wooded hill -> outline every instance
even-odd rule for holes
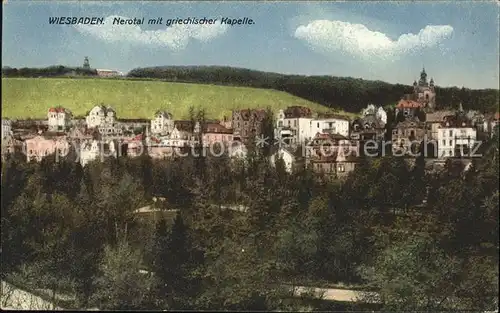
[[[413,87],[408,85],[392,84],[380,81],[373,81],[347,77],[319,76],[289,75],[251,70],[247,69],[221,66],[162,66],[160,67],[136,68],[129,72],[127,76],[137,78],[155,78],[170,81],[187,82],[209,84],[217,84],[274,89],[287,92],[299,97],[333,108],[340,109],[350,112],[357,113],[369,103],[386,106],[396,104],[405,93],[412,93]],[[442,108],[457,107],[461,101],[465,109],[472,109],[484,112],[496,112],[498,108],[499,90],[493,89],[476,90],[464,88],[446,88],[436,87],[436,103]]]
[[[357,113],[369,103],[386,106],[396,104],[405,93],[412,93],[413,87],[409,85],[398,84],[347,77],[321,76],[287,75],[232,67],[218,66],[158,66],[160,67],[136,68],[129,72],[126,78],[131,79],[158,79],[173,82],[181,82],[249,87],[279,90],[328,107],[354,113]],[[480,111],[484,113],[498,112],[499,94],[499,89],[473,89],[453,87],[442,88],[436,86],[436,101],[440,109],[457,107],[461,101],[465,110],[471,109]],[[52,66],[45,68],[2,68],[2,77],[59,77],[70,76],[75,77],[97,76],[96,71],[62,66]]]

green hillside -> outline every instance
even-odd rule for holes
[[[188,110],[190,106],[205,108],[209,118],[221,118],[225,115],[229,117],[232,109],[249,108],[265,108],[269,106],[274,110],[293,105],[306,106],[317,112],[326,112],[328,108],[284,92],[267,89],[262,89],[182,83],[174,83],[158,81],[146,81],[103,79],[27,78],[2,78],[2,116],[10,118],[45,118],[49,107],[60,105],[71,110],[75,116],[84,115],[95,105],[101,103],[112,106],[117,112],[118,118],[151,118],[155,111],[159,109],[164,109],[172,113],[176,119],[183,119],[188,117]]]

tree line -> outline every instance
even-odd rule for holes
[[[24,78],[41,77],[49,77],[72,76],[97,76],[97,71],[94,69],[88,69],[80,67],[69,67],[60,65],[58,66],[52,66],[44,68],[28,68],[26,67],[20,68],[2,67],[2,77],[20,77]]]
[[[56,160],[54,156],[48,156],[39,163],[26,163],[22,155],[11,155],[2,165],[2,277],[20,276],[40,288],[50,289],[55,298],[57,294],[75,294],[75,308],[125,309],[222,310],[320,310],[313,300],[293,298],[287,285],[319,284],[326,281],[332,284],[356,285],[380,293],[380,309],[393,311],[408,310],[494,310],[498,292],[498,133],[486,146],[484,157],[476,160],[467,172],[450,160],[441,172],[427,174],[423,157],[410,166],[403,158],[389,156],[375,159],[363,157],[355,171],[344,181],[324,179],[303,165],[288,174],[282,159],[273,165],[269,161],[270,150],[249,145],[247,159],[236,161],[227,157],[191,156],[169,160],[154,160],[146,154],[134,159],[122,157],[90,162],[85,168],[69,159]],[[179,212],[173,220],[143,221],[133,211],[151,203],[152,196],[165,198],[164,208],[175,209]],[[248,209],[242,212],[226,209],[232,205],[242,205]],[[338,304],[332,304],[327,310],[345,310]],[[354,304],[353,310],[366,309],[366,304]]]

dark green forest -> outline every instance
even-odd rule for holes
[[[110,309],[233,310],[324,310],[313,298],[292,298],[289,285],[341,284],[378,292],[380,296],[379,308],[386,311],[493,310],[498,306],[498,174],[498,133],[485,146],[484,156],[474,160],[472,168],[466,172],[450,160],[441,172],[426,173],[424,158],[418,158],[412,167],[402,158],[389,156],[381,158],[362,158],[359,165],[346,180],[325,180],[300,165],[293,173],[287,173],[281,159],[274,166],[269,163],[269,150],[250,146],[246,160],[236,161],[225,157],[197,156],[191,155],[170,160],[153,160],[147,154],[133,159],[123,157],[96,160],[83,169],[71,154],[61,160],[49,155],[41,163],[26,163],[23,155],[11,155],[2,165],[2,252],[2,278],[50,290],[54,298],[60,294],[76,296],[65,307]],[[152,196],[166,198],[165,208],[180,210],[174,221],[160,220],[151,225],[137,220],[134,210],[151,203]],[[367,310],[368,297],[348,309]],[[231,205],[244,205],[248,210],[243,212],[223,209]],[[345,306],[333,303],[327,310],[345,310]]]
[[[2,67],[2,77],[21,77],[28,78],[49,77],[72,76],[97,76],[97,71],[94,69],[87,69],[80,67],[70,67],[60,65],[56,66],[52,66],[44,68],[20,68]]]

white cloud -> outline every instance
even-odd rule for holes
[[[166,29],[154,30],[142,30],[140,25],[112,25],[115,18],[129,19],[127,17],[119,16],[110,16],[104,19],[104,25],[75,25],[75,28],[81,33],[90,35],[107,42],[124,42],[132,44],[148,45],[152,46],[167,47],[173,50],[181,50],[187,47],[190,40],[194,39],[202,42],[206,42],[225,33],[229,26],[224,24],[202,25],[173,25],[169,27],[162,25]]]
[[[335,51],[339,51],[363,58],[370,58],[374,57],[391,59],[414,50],[435,46],[450,36],[453,31],[452,27],[448,25],[429,25],[420,30],[418,34],[403,34],[396,41],[392,40],[385,34],[380,32],[369,30],[365,25],[359,24],[352,24],[347,22],[327,20],[315,20],[306,25],[299,26],[295,31],[295,37],[306,42],[314,49],[322,50],[328,52]]]

